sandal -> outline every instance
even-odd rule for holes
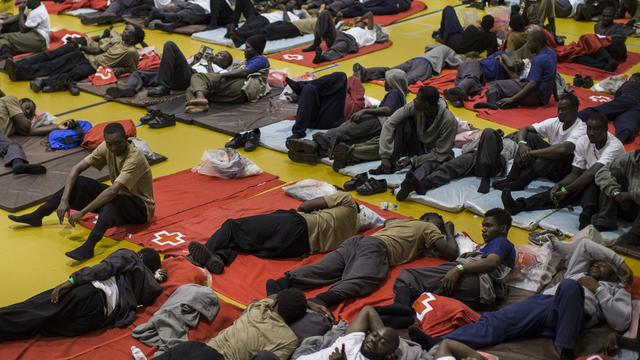
[[[383,179],[384,180],[379,180],[372,178],[370,178],[363,184],[357,187],[356,190],[358,194],[367,196],[368,195],[373,195],[378,193],[382,193],[386,192],[387,186],[387,181]]]
[[[209,101],[206,99],[201,98],[197,98],[191,100],[186,103],[187,106],[191,105],[196,106],[201,106],[208,105]]]

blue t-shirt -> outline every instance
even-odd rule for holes
[[[557,57],[555,52],[548,47],[545,47],[531,60],[531,68],[526,80],[529,81],[538,81],[537,93],[542,104],[548,104],[553,91],[553,86],[556,78],[557,62]]]
[[[245,66],[245,67],[253,73],[253,72],[257,72],[261,70],[266,69],[270,67],[270,64],[266,56],[261,55],[258,56],[254,57],[246,61]]]
[[[498,237],[491,240],[484,245],[480,251],[482,257],[484,258],[491,254],[495,254],[499,256],[503,263],[510,268],[514,268],[515,264],[515,259],[516,255],[514,246],[507,238],[503,237]]]
[[[392,89],[385,95],[380,104],[380,107],[388,107],[392,113],[406,104],[406,99],[404,94],[398,88]]]
[[[506,53],[503,51],[497,51],[486,58],[480,61],[481,66],[483,71],[483,81],[486,83],[493,81],[507,79],[507,75],[496,56]]]

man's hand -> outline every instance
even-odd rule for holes
[[[312,301],[307,301],[307,307],[311,310],[316,312],[328,318],[333,322],[335,322],[335,319],[332,313],[327,307]]]
[[[513,98],[511,97],[507,98],[505,98],[498,100],[496,104],[499,108],[503,108],[508,107],[514,104],[515,102]]]
[[[599,286],[599,285],[598,281],[594,278],[590,276],[585,276],[577,280],[578,284],[579,284],[594,293]]]
[[[345,350],[345,344],[342,344],[342,345],[341,349],[340,349],[336,347],[333,352],[329,355],[329,360],[347,360],[347,358]]]
[[[71,129],[72,128],[76,125],[76,121],[73,119],[72,119],[65,121],[58,125],[58,129],[63,130]]]
[[[161,283],[167,280],[168,276],[168,272],[167,269],[163,268],[161,268],[155,271],[154,277],[157,281]]]
[[[443,292],[446,294],[450,293],[453,289],[455,285],[460,277],[460,273],[457,267],[454,267],[448,271],[446,275],[442,278],[441,283],[442,281]]]
[[[67,201],[61,201],[56,211],[57,217],[58,215],[59,223],[61,224],[63,223],[65,215],[70,212],[70,207]]]
[[[76,223],[82,218],[83,214],[81,213],[75,213],[69,215],[68,220],[69,224],[73,227],[75,227]]]
[[[367,109],[362,109],[352,114],[350,120],[355,123],[359,123],[362,119],[363,115],[364,115],[367,113]]]
[[[627,286],[631,285],[633,281],[634,275],[632,271],[624,261],[621,266],[618,269],[618,275],[623,283]]]
[[[111,35],[111,28],[108,28],[104,30],[101,37],[103,38],[110,37]]]
[[[58,303],[61,298],[67,293],[70,291],[73,286],[69,281],[65,281],[53,289],[51,295],[51,302],[54,303]]]
[[[550,197],[556,208],[560,206],[560,202],[565,198],[567,194],[565,192],[561,191],[559,186],[555,185],[551,190],[550,193]]]

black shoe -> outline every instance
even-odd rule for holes
[[[585,88],[589,89],[590,88],[594,85],[594,81],[593,80],[590,76],[586,76],[583,78],[583,82],[582,87]]]
[[[160,30],[164,31],[168,33],[173,33],[175,29],[175,25],[171,23],[172,24],[168,24],[163,22],[157,22],[154,27],[156,30]]]
[[[511,191],[507,189],[502,191],[501,198],[503,205],[504,209],[511,215],[515,215],[524,210],[524,206],[516,200],[514,200],[511,194]]]
[[[146,115],[140,118],[140,122],[142,125],[146,125],[147,124],[162,113],[158,110],[150,110]]]
[[[216,274],[222,274],[224,271],[224,263],[221,258],[217,255],[212,253],[203,245],[197,242],[193,241],[188,244],[189,256],[196,262],[202,266],[206,267],[211,273]]]
[[[298,163],[303,163],[307,164],[314,165],[319,162],[319,158],[317,154],[316,153],[312,153],[300,152],[289,151],[287,155],[291,161]]]
[[[246,141],[244,145],[244,149],[245,151],[250,152],[254,151],[258,147],[260,140],[260,138],[261,134],[260,129],[254,129],[254,130],[248,133],[246,137]]]
[[[404,201],[408,197],[411,192],[415,190],[416,186],[415,181],[416,180],[414,175],[410,172],[408,172],[404,180],[402,182],[400,186],[400,189],[396,195],[396,200],[400,201]]]
[[[314,45],[310,46],[306,48],[302,49],[302,52],[312,52],[316,50],[316,46],[312,46]]]
[[[344,143],[338,143],[334,148],[332,154],[333,162],[332,166],[333,170],[337,172],[348,165],[349,158],[352,147]]]
[[[350,179],[343,184],[343,187],[345,190],[352,191],[356,190],[359,186],[363,185],[369,178],[367,173],[360,173]]]
[[[300,152],[316,154],[318,153],[318,146],[316,142],[312,140],[296,138],[290,138],[286,141],[285,145],[290,152]]]
[[[460,92],[458,88],[450,88],[452,89],[447,89],[444,91],[444,95],[445,99],[449,101],[454,107],[460,108],[464,107],[463,99],[462,98]]]
[[[32,91],[37,93],[43,90],[44,86],[44,81],[42,80],[38,80],[38,79],[29,82],[29,85]]]
[[[147,95],[151,97],[160,97],[165,96],[170,94],[170,89],[165,86],[161,85],[160,85],[156,87],[155,87],[147,92]]]
[[[158,129],[168,127],[177,125],[176,124],[176,120],[175,115],[160,114],[148,123],[149,128]]]
[[[583,87],[584,81],[583,77],[579,74],[578,74],[574,77],[573,82],[573,86],[578,87]]]
[[[54,85],[46,85],[43,87],[42,88],[42,92],[47,93],[56,92],[66,90],[70,89],[68,88],[70,87],[66,84],[58,84]]]
[[[133,97],[136,95],[136,91],[133,89],[121,89],[117,87],[113,86],[115,87],[111,87],[106,90],[106,95],[112,99]]]
[[[224,145],[227,148],[232,148],[234,149],[243,148],[245,145],[248,133],[240,133],[242,134],[237,134],[229,141]]]
[[[80,91],[76,83],[74,82],[68,84],[68,89],[71,95],[74,96],[78,96],[80,93]]]
[[[370,178],[363,184],[357,187],[356,190],[358,194],[367,196],[368,195],[373,195],[378,193],[382,193],[386,192],[387,186],[387,181],[383,179],[384,180],[379,180],[372,178]]]
[[[5,64],[4,69],[11,81],[17,81],[17,69],[14,61],[10,58],[5,61]]]
[[[358,77],[361,81],[362,82],[367,82],[366,73],[366,68],[359,63],[355,63],[352,68],[353,70],[353,76]]]

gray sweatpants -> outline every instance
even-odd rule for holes
[[[343,142],[348,143],[359,142],[363,142],[379,135],[382,128],[378,117],[371,115],[365,115],[362,121],[357,123],[352,121],[346,121],[336,128],[331,129],[324,133],[320,132],[313,135],[313,139],[318,145],[322,154],[329,155],[332,151],[331,144],[337,144]]]
[[[480,62],[476,60],[468,60],[459,65],[455,81],[456,87],[460,88],[467,96],[472,97],[479,94],[481,92],[483,84],[483,71]]]
[[[406,269],[401,272],[394,284],[394,292],[403,287],[411,289],[412,298],[416,298],[423,292],[430,292],[439,295],[443,295],[454,298],[464,303],[474,309],[479,309],[482,305],[480,301],[480,282],[477,274],[466,273],[462,275],[454,287],[451,293],[445,294],[442,288],[442,279],[450,269],[454,268],[459,263],[455,262],[449,262],[436,267],[427,267]]]
[[[381,239],[370,236],[353,236],[335,250],[327,254],[322,260],[317,263],[301,267],[288,272],[287,275],[293,287],[304,289],[314,288],[332,284],[329,290],[324,294],[332,293],[331,299],[337,299],[328,305],[334,305],[347,299],[361,297],[373,293],[386,278],[389,271],[388,249]],[[322,293],[316,298],[323,299]]]
[[[10,166],[12,161],[16,159],[22,160],[26,162],[26,155],[21,145],[15,142],[5,135],[4,133],[0,132],[0,155],[3,159],[5,166]]]
[[[487,102],[499,101],[498,100],[514,96],[521,90],[522,90],[527,83],[528,82],[516,80],[497,80],[489,83],[489,87],[486,93]],[[536,90],[533,92],[523,99],[519,101],[517,105],[524,106],[540,106],[542,104]]]

